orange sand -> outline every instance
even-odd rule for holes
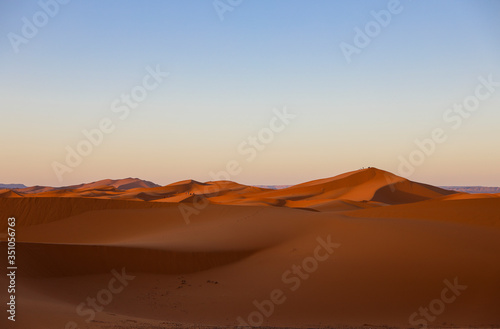
[[[272,290],[281,289],[286,300],[264,318],[262,326],[286,328],[374,328],[385,327],[410,328],[409,316],[439,297],[447,281],[458,277],[458,282],[468,287],[431,322],[428,327],[500,327],[500,197],[496,195],[472,195],[454,192],[410,181],[378,169],[371,168],[277,190],[262,189],[225,181],[204,183],[185,181],[158,188],[139,180],[104,181],[59,190],[47,188],[30,188],[14,191],[0,190],[0,218],[16,217],[18,273],[17,283],[18,315],[14,328],[65,328],[67,321],[74,321],[81,328],[174,328],[204,326],[235,327],[239,316],[245,319],[258,308],[252,303],[269,299]],[[122,268],[135,277],[89,324],[75,311],[78,305],[107,287],[114,268],[120,272]],[[285,272],[315,255],[319,238],[325,240],[329,238],[340,246],[310,273],[304,272],[304,279],[292,274],[281,280]],[[187,223],[179,207],[196,210]],[[6,240],[6,220],[0,227],[2,241]],[[6,255],[6,243],[1,242],[1,254]],[[0,328],[8,328],[5,313]],[[7,280],[2,276],[0,285],[7,288]],[[300,283],[295,291],[291,282]]]

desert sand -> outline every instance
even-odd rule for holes
[[[283,328],[416,328],[424,324],[432,328],[500,328],[500,195],[459,193],[407,180],[379,169],[369,168],[276,190],[247,186],[227,181],[203,183],[189,180],[163,186],[135,179],[103,181],[64,188],[36,187],[17,190],[0,190],[1,252],[6,255],[7,217],[16,217],[17,251],[17,312],[14,327],[3,315],[0,328],[68,329],[75,328],[234,328],[245,323],[255,326]],[[87,298],[96,298],[97,307],[92,312]],[[4,274],[0,280],[2,290],[9,285]],[[428,318],[418,313],[420,307],[428,309]]]

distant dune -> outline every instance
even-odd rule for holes
[[[18,197],[22,197],[22,195],[12,190],[8,189],[0,189],[0,198],[9,198]]]
[[[74,190],[101,189],[107,187],[113,187],[120,190],[127,190],[135,188],[148,188],[157,187],[160,186],[154,183],[136,178],[128,178],[126,179],[113,180],[109,179],[101,180],[96,182],[62,187],[35,186],[31,187],[27,187],[23,186],[22,188],[16,188],[18,192],[23,193],[36,193],[56,191],[67,190]]]
[[[0,217],[15,216],[17,221],[18,309],[17,328],[65,328],[72,320],[80,328],[235,328],[245,322],[264,327],[289,328],[415,328],[424,322],[430,328],[500,328],[500,195],[460,193],[408,180],[379,169],[369,168],[279,189],[249,186],[227,181],[203,182],[188,180],[164,186],[136,179],[108,180],[60,188],[35,187],[17,190],[0,189]],[[110,280],[124,270],[130,279],[121,291],[103,299]],[[88,297],[106,303],[90,322]],[[3,220],[0,228],[1,240],[6,241],[7,225]],[[418,313],[422,307],[431,311],[440,308],[428,318]],[[450,290],[448,285],[455,282],[461,289]],[[1,242],[1,253],[6,253],[6,242]],[[7,280],[3,275],[0,284],[7,288]]]

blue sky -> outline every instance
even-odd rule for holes
[[[375,166],[416,180],[438,185],[500,185],[499,152],[500,88],[454,131],[443,119],[443,113],[454,104],[473,94],[481,75],[500,82],[500,1],[400,1],[401,13],[391,15],[391,20],[349,64],[339,46],[342,42],[353,44],[356,28],[362,29],[375,18],[370,13],[388,9],[389,1],[283,1],[245,0],[224,14],[222,22],[211,1],[72,1],[59,7],[58,12],[16,51],[9,37],[12,33],[22,37],[23,17],[30,21],[42,8],[38,1],[3,0],[0,5],[0,85],[2,116],[0,123],[2,154],[0,182],[53,185],[65,185],[107,178],[139,177],[163,184],[189,178],[205,181],[212,180],[210,173],[224,170],[228,162],[234,160],[240,164],[242,172],[231,176],[232,180],[249,184],[290,184],[333,175],[365,166]],[[103,118],[110,118],[117,125],[115,129],[60,181],[53,168],[54,161],[66,166],[67,146],[74,148],[84,137],[82,130],[95,128]],[[122,122],[110,109],[112,102],[142,82],[148,67],[159,67],[170,74]],[[275,109],[285,108],[298,116],[250,161],[237,151],[238,145],[267,127]],[[414,140],[428,138],[434,128],[443,128],[448,138],[409,174],[400,170],[401,157],[406,158],[416,149]]]

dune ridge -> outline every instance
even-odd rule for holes
[[[83,184],[61,188],[31,187],[10,192],[13,197],[78,197],[112,199],[136,201],[149,201],[173,203],[182,202],[192,202],[195,197],[202,197],[215,204],[289,206],[295,208],[308,208],[308,205],[328,204],[333,200],[346,200],[351,202],[365,202],[374,205],[388,204],[387,205],[416,202],[459,193],[429,185],[410,181],[385,171],[374,168],[368,168],[343,174],[330,178],[321,179],[296,185],[278,190],[244,185],[229,181],[215,181],[203,183],[192,180],[181,181],[164,186],[158,186],[152,183],[136,179],[114,180],[104,180],[93,183]],[[0,196],[10,197],[5,190]]]

